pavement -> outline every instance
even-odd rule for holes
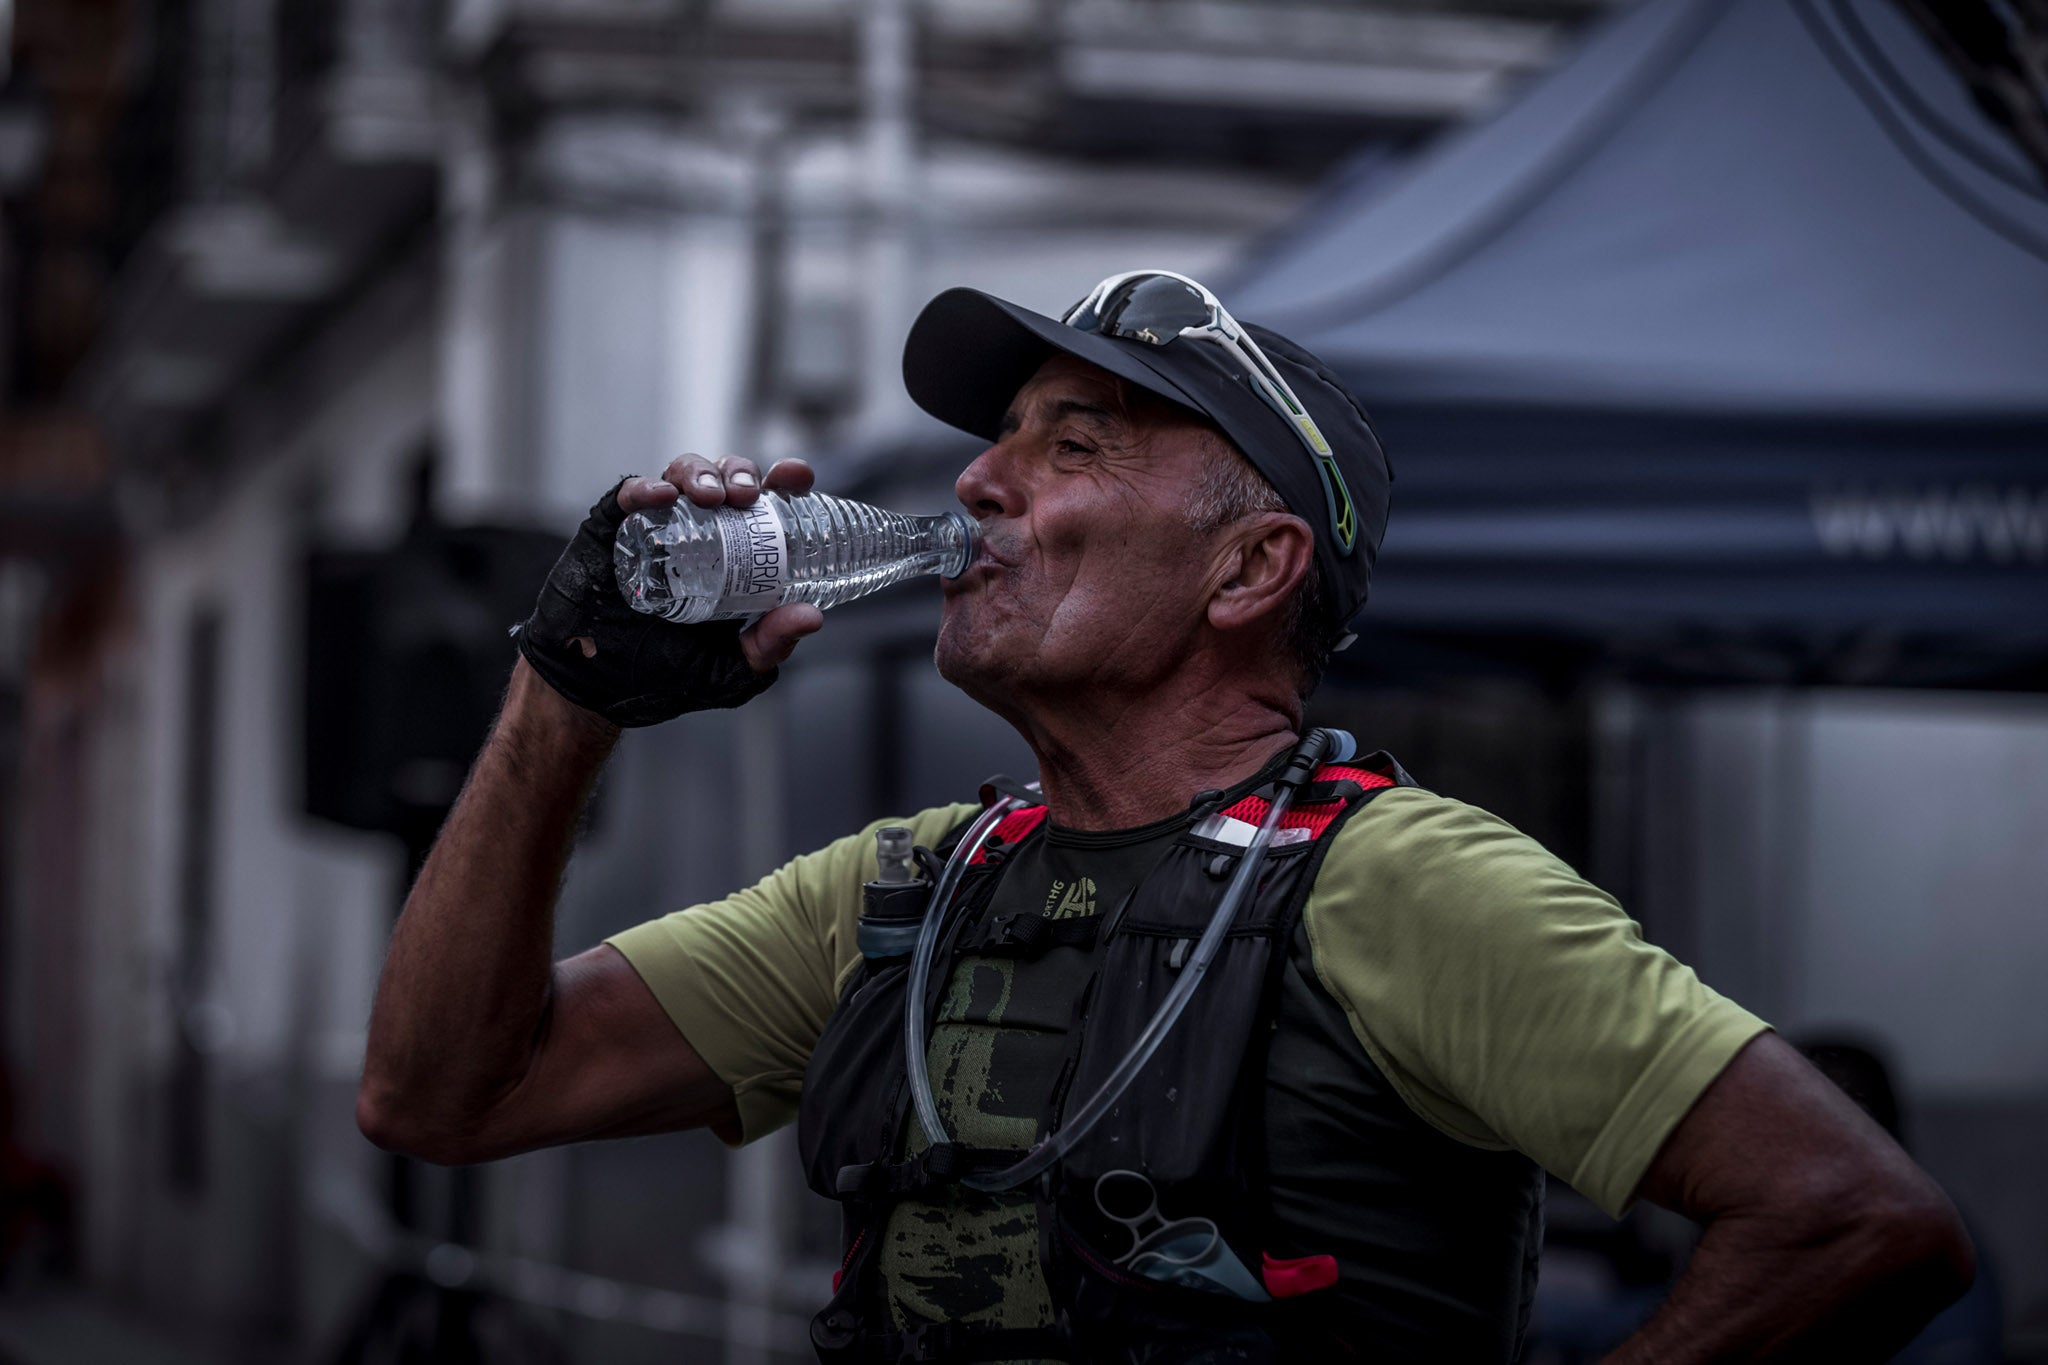
[[[281,1344],[225,1338],[201,1329],[151,1320],[108,1298],[80,1288],[39,1285],[0,1294],[0,1365],[286,1365],[296,1354]]]

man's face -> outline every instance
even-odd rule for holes
[[[1004,712],[1033,697],[1056,700],[1062,688],[1088,687],[1130,690],[1172,670],[1203,615],[1217,575],[1208,537],[1190,530],[1185,508],[1209,461],[1214,436],[1167,405],[1139,394],[1135,411],[1126,407],[1115,378],[1099,368],[1067,355],[1055,355],[1018,391],[1001,437],[959,476],[955,493],[984,530],[982,556],[959,578],[948,581],[936,659],[941,674],[984,703]]]

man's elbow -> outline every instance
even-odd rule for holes
[[[1970,1237],[1955,1207],[1937,1189],[1934,1199],[1916,1212],[1901,1217],[1898,1234],[1913,1253],[1913,1266],[1944,1307],[1961,1296],[1971,1286],[1976,1274],[1976,1252]]]
[[[420,1120],[418,1106],[409,1104],[366,1076],[359,1086],[355,1109],[357,1128],[368,1141],[383,1150],[438,1165],[470,1164],[482,1158],[442,1127]]]
[[[1976,1270],[1975,1250],[1962,1219],[1949,1199],[1932,1180],[1916,1172],[1913,1179],[1895,1181],[1856,1200],[1854,1226],[1871,1269],[1869,1289],[1887,1295],[1901,1295],[1922,1306],[1929,1316],[1959,1298],[1971,1286]]]
[[[417,1156],[417,1138],[404,1118],[405,1106],[397,1102],[367,1075],[359,1085],[355,1107],[356,1124],[362,1135],[378,1148],[400,1155]]]

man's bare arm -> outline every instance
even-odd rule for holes
[[[552,963],[553,909],[582,808],[620,733],[617,728],[557,695],[522,659],[516,664],[504,708],[408,898],[392,939],[373,1009],[356,1117],[363,1132],[379,1145],[443,1163],[482,1161],[553,1143],[708,1125],[729,1138],[738,1132],[733,1096],[680,1034],[631,966],[609,946]],[[629,480],[618,495],[627,510],[673,503],[681,487],[698,503],[752,502],[761,487],[807,490],[811,473],[799,462],[784,462],[762,482],[746,461],[672,463],[662,480]],[[775,667],[821,619],[813,606],[789,606],[767,614],[743,639],[744,656],[758,672]]]
[[[1747,1360],[1885,1361],[1971,1282],[1975,1257],[1959,1218],[1946,1196],[1877,1125],[1783,1041],[1767,1033],[1752,1041],[1706,1091],[1664,1145],[1638,1187],[1639,1196],[1705,1223],[1705,1232],[1684,1275],[1651,1321],[1609,1358],[1609,1365]]]

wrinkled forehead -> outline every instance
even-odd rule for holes
[[[1006,433],[1031,424],[1044,425],[1077,416],[1099,426],[1122,426],[1125,405],[1120,382],[1106,370],[1071,356],[1057,353],[1046,360],[1013,396],[1004,416],[1003,428]]]
[[[1031,424],[1045,425],[1073,419],[1093,428],[1105,438],[1135,439],[1155,431],[1208,425],[1197,414],[1081,358],[1056,352],[1020,387],[1010,404],[1002,424],[1005,435]]]

